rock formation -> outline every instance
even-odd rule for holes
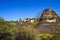
[[[59,34],[60,26],[60,18],[54,11],[49,9],[48,7],[47,9],[46,9],[43,11],[39,20],[39,23],[34,27],[37,28],[40,32],[41,33],[50,33],[55,34]]]

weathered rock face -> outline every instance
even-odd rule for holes
[[[53,11],[49,9],[45,9],[42,13],[42,14],[40,18],[39,23],[34,27],[37,28],[40,32],[41,33],[58,33],[58,30],[60,30],[60,17]]]
[[[59,17],[58,16],[54,11],[49,9],[48,7],[47,9],[46,9],[43,11],[41,16],[40,19],[51,19]]]

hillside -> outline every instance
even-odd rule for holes
[[[40,17],[38,18],[27,18],[23,20],[19,19],[18,21],[6,21],[2,18],[0,18],[0,40],[60,40],[60,17],[52,10],[48,8],[44,10],[43,11]]]

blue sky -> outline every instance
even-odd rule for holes
[[[25,18],[31,18],[36,17],[36,16],[40,11],[40,13],[46,8],[51,8],[53,10],[60,16],[59,12],[60,14],[60,0],[0,0],[0,17],[4,18],[6,20],[10,20],[8,21],[13,20],[18,20],[20,18],[24,19]]]

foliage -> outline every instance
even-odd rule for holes
[[[38,30],[33,27],[21,26],[17,24],[16,26],[16,23],[8,21],[6,21],[2,18],[0,18],[0,40],[60,40],[60,36],[56,34],[43,34],[39,33],[39,31],[36,31]],[[29,23],[28,21],[28,25],[36,26],[35,25],[39,22],[35,21],[33,23]],[[59,31],[58,29],[56,33],[60,33],[60,29]]]
[[[52,40],[54,35],[50,34],[46,34],[48,33],[44,34],[38,34],[38,36],[40,39],[41,40]]]
[[[38,33],[36,29],[27,27],[21,27],[19,30],[18,34],[16,39],[19,40],[39,40],[39,37],[38,39],[36,35],[38,34]]]
[[[0,19],[0,40],[9,40],[7,39],[12,40],[13,40],[13,38],[15,30],[12,24],[11,26],[10,23]]]

